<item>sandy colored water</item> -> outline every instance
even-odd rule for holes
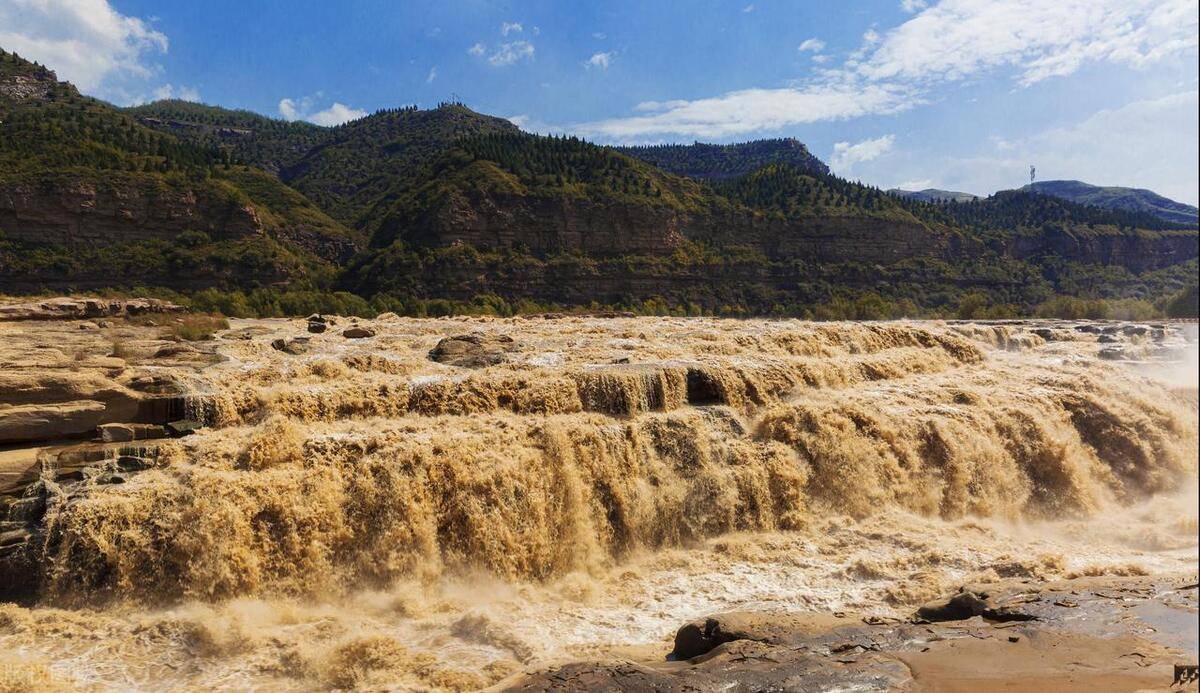
[[[271,340],[304,334],[302,321],[239,321],[210,347],[223,360],[208,367],[129,360],[174,374],[189,386],[191,414],[209,424],[201,433],[162,445],[154,466],[117,485],[79,484],[47,513],[44,587],[35,605],[0,605],[0,682],[13,688],[326,688],[475,689],[555,662],[664,652],[678,625],[697,616],[732,609],[897,616],[968,581],[1195,572],[1197,561],[1195,360],[1158,358],[1164,347],[1145,335],[1123,338],[1127,361],[1100,361],[1096,336],[1055,322],[1051,342],[1031,332],[1035,325],[871,324],[652,318],[474,319],[411,320],[387,317],[368,323],[376,337],[349,341],[342,320],[297,356],[273,349]],[[471,332],[510,336],[514,345],[501,364],[475,370],[436,363],[426,356],[440,338]],[[37,341],[61,327],[23,325],[20,339]],[[1172,332],[1169,346],[1187,351],[1187,334]]]

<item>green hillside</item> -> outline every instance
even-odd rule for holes
[[[0,52],[0,227],[0,268],[7,283],[29,287],[77,282],[81,285],[146,281],[191,285],[258,285],[332,277],[338,264],[349,258],[361,243],[360,237],[262,169],[233,164],[228,151],[147,127],[128,113],[81,94],[71,85],[58,82],[54,73],[6,52]]]
[[[511,123],[456,104],[383,110],[337,127],[321,127],[207,105],[169,100],[123,110],[85,96],[44,68],[0,52],[0,290],[10,292],[142,286],[182,293],[202,306],[239,314],[274,314],[296,310],[436,312],[521,310],[577,306],[616,306],[637,310],[859,317],[957,313],[961,304],[996,315],[1029,312],[1059,294],[1128,302],[1144,313],[1196,280],[1196,231],[1140,211],[1082,205],[1048,195],[1015,190],[968,202],[917,199],[838,178],[796,140],[617,148],[595,145],[574,137],[543,137],[522,132]]]

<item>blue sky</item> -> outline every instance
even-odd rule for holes
[[[1037,164],[1040,179],[1075,178],[1095,183],[1146,187],[1195,205],[1198,194],[1197,0],[900,0],[825,2],[799,0],[511,1],[460,0],[389,2],[375,0],[154,2],[147,0],[0,0],[0,45],[46,64],[90,93],[126,105],[169,95],[329,125],[379,108],[411,103],[428,106],[455,95],[477,110],[510,118],[530,131],[576,133],[598,142],[738,141],[763,137],[796,136],[841,174],[881,186],[938,187],[986,193],[1027,182],[1029,164]]]

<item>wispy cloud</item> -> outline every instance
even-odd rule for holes
[[[864,33],[862,45],[839,66],[818,70],[814,76],[788,87],[743,89],[707,98],[668,102],[673,105],[653,113],[580,124],[573,130],[599,139],[632,141],[669,135],[714,138],[778,129],[799,124],[900,112],[926,102],[935,87],[976,77],[995,70],[1008,70],[1017,86],[1027,86],[1049,78],[1071,74],[1087,64],[1105,62],[1141,68],[1186,51],[1196,51],[1198,0],[1063,0],[1051,3],[1040,0],[945,0],[929,7],[911,4],[917,14],[893,29],[882,31],[871,28]]]
[[[512,65],[524,60],[533,60],[535,53],[535,47],[531,42],[521,40],[501,44],[487,59],[490,65],[499,67]]]
[[[889,134],[878,138],[864,140],[853,144],[845,141],[835,143],[829,162],[832,169],[840,173],[849,173],[856,164],[874,160],[893,150],[895,136]]]
[[[324,126],[335,126],[367,116],[366,110],[356,109],[335,101],[332,105],[325,109],[313,112],[316,101],[322,96],[318,94],[297,99],[285,98],[280,100],[278,107],[280,115],[288,121],[305,120],[314,124]]]
[[[615,52],[598,52],[592,55],[589,59],[584,62],[585,67],[590,69],[594,68],[602,70],[607,70],[615,56]]]
[[[468,48],[467,53],[474,56],[481,56],[485,54],[487,49],[485,44],[481,42],[477,42]]]
[[[824,41],[814,37],[805,40],[798,46],[798,50],[804,52],[811,52],[818,53],[825,49],[826,45]]]
[[[438,75],[437,66],[432,66],[427,74],[426,83],[431,83],[435,81]]]
[[[523,25],[518,22],[503,22],[500,29],[501,36],[507,36],[511,33],[521,33],[523,30]]]
[[[754,12],[756,8],[755,4],[749,4],[744,6],[742,10],[743,13],[750,13]]]
[[[1087,183],[1147,187],[1170,198],[1197,205],[1200,185],[1196,162],[1200,154],[1200,92],[1190,90],[1158,98],[1133,101],[1117,108],[1103,109],[1075,123],[1066,124],[1024,138],[992,141],[991,149],[978,156],[937,161],[939,183],[958,189],[989,192],[999,189],[1016,187],[1026,182],[1029,164],[1037,165],[1039,180],[1084,177]]]

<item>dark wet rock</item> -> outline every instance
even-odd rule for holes
[[[116,460],[115,466],[121,471],[130,472],[143,471],[152,467],[153,465],[152,461],[143,457],[128,455],[123,455]]]
[[[981,615],[990,608],[987,594],[968,591],[963,591],[945,600],[939,600],[925,604],[918,609],[915,616],[918,620],[933,622],[964,620]]]
[[[307,328],[308,332],[317,334],[325,332],[327,329],[329,324],[329,320],[320,314],[312,314],[307,319]]]
[[[194,347],[187,344],[179,343],[166,345],[158,349],[153,355],[154,358],[168,358],[176,356],[196,354],[199,351]]]
[[[279,338],[272,341],[272,347],[277,350],[293,355],[300,355],[305,353],[310,349],[309,338],[305,337],[295,337],[290,339]]]
[[[203,424],[197,421],[191,420],[180,420],[166,424],[165,428],[168,435],[176,438],[190,435],[203,428]]]
[[[1099,334],[1102,328],[1096,325],[1088,324],[1083,325],[1079,325],[1074,328],[1078,332],[1092,334]]]
[[[516,351],[516,345],[513,339],[505,335],[491,335],[478,333],[442,338],[427,356],[433,361],[458,367],[477,368],[499,364],[506,360],[509,353]]]
[[[1122,347],[1116,346],[1111,346],[1100,349],[1098,353],[1099,358],[1105,360],[1123,360],[1127,357],[1125,351]]]
[[[1032,333],[1040,337],[1046,341],[1055,341],[1056,338],[1054,330],[1047,328],[1037,328],[1032,330]]]
[[[919,607],[914,616],[916,621],[934,623],[939,622],[964,620],[979,616],[989,620],[1002,622],[1034,620],[1035,616],[1015,608],[994,604],[991,594],[985,591],[963,587],[959,592],[947,599],[937,600]]]
[[[351,339],[360,339],[373,337],[377,334],[374,329],[365,326],[355,325],[343,330],[342,335],[344,338]]]
[[[1147,326],[1137,325],[1126,325],[1121,328],[1121,333],[1127,336],[1144,336],[1149,332],[1149,328]]]
[[[1106,334],[1102,334],[1097,338],[1097,342],[1103,344],[1108,344],[1120,342],[1119,338],[1113,335]]]
[[[672,656],[677,659],[692,659],[707,653],[723,644],[743,640],[778,645],[786,644],[810,632],[810,625],[805,619],[787,614],[748,612],[732,612],[708,617],[689,622],[677,630]]]

